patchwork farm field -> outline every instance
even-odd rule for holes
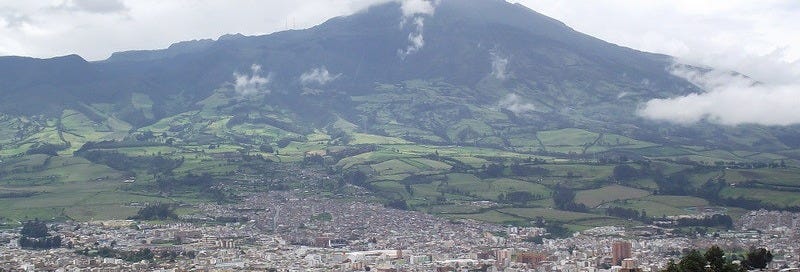
[[[232,101],[224,95],[216,94],[198,104],[199,109],[174,114],[137,129],[107,113],[113,109],[109,104],[84,105],[79,110],[64,110],[57,119],[37,121],[41,127],[14,141],[0,141],[0,185],[7,191],[31,191],[23,197],[0,198],[0,204],[8,206],[0,215],[7,221],[17,221],[32,217],[83,220],[124,218],[138,211],[137,203],[167,202],[194,203],[209,201],[206,197],[187,189],[159,195],[153,184],[167,176],[175,180],[193,174],[208,174],[221,183],[270,176],[265,170],[275,164],[322,167],[341,185],[348,173],[361,172],[364,180],[357,184],[368,187],[376,201],[403,200],[409,208],[453,218],[467,218],[498,223],[529,224],[538,218],[578,229],[604,225],[634,225],[639,223],[606,215],[605,208],[620,207],[644,212],[649,216],[692,214],[691,208],[712,205],[708,200],[691,196],[656,195],[666,178],[683,175],[692,189],[700,188],[710,181],[723,181],[727,184],[761,186],[757,188],[729,187],[720,191],[720,197],[744,198],[777,205],[800,206],[800,199],[791,191],[800,187],[800,170],[790,166],[796,162],[781,154],[741,151],[725,151],[699,146],[666,146],[616,134],[576,128],[539,130],[509,126],[507,117],[496,112],[474,109],[474,114],[491,121],[465,120],[448,124],[438,131],[421,129],[397,121],[408,117],[366,104],[361,106],[376,111],[381,133],[362,130],[364,123],[339,117],[326,128],[308,128],[294,123],[284,110],[268,106],[246,115],[236,113],[212,114]],[[110,157],[138,162],[135,168],[106,162],[107,157],[85,157],[75,152],[87,142],[107,141],[105,146],[90,149]],[[565,188],[574,192],[573,202],[588,207],[582,212],[557,210],[553,196],[556,188]],[[132,107],[147,117],[153,114],[153,100],[142,93],[131,96]],[[67,146],[54,154],[29,153],[37,141]],[[426,84],[412,83],[423,99],[434,99],[440,91]],[[615,180],[615,169],[623,164],[636,172],[631,180]],[[0,119],[0,135],[5,135],[22,121],[12,118]],[[748,168],[728,163],[750,161],[771,163],[772,167]],[[158,166],[146,161],[176,162],[167,172],[158,172]],[[396,96],[395,86],[381,96]],[[724,207],[732,213],[742,214],[742,209]],[[377,96],[359,98],[370,104]],[[121,183],[132,176],[137,181],[133,184]],[[338,195],[339,191],[322,191],[323,195]],[[788,159],[788,167],[773,166]],[[295,182],[282,188],[301,188]]]

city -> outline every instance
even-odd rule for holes
[[[5,231],[0,238],[4,245],[0,250],[0,271],[72,271],[86,269],[93,271],[145,270],[160,271],[262,271],[270,269],[274,271],[369,271],[561,271],[569,272],[632,271],[662,271],[670,259],[677,260],[686,249],[702,249],[717,245],[728,250],[766,247],[777,256],[769,265],[771,271],[796,271],[800,262],[800,249],[796,247],[800,226],[800,213],[753,211],[742,217],[734,230],[692,237],[673,236],[670,229],[653,226],[630,228],[608,226],[590,229],[562,239],[543,239],[537,244],[532,238],[545,235],[546,230],[541,228],[492,225],[471,220],[449,220],[418,212],[397,210],[370,203],[343,201],[283,192],[258,194],[249,197],[244,203],[232,205],[202,205],[206,220],[222,215],[248,219],[242,222],[208,224],[196,216],[191,219],[199,223],[151,223],[126,220],[58,223],[51,226],[63,238],[64,248],[39,251],[21,249],[17,243],[18,235],[13,231]],[[93,252],[103,248],[130,252],[148,249],[156,258],[129,263],[121,259],[80,254],[83,248]]]

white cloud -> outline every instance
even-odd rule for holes
[[[390,0],[343,0],[339,1],[321,0],[288,1],[276,0],[239,0],[236,4],[223,0],[117,0],[74,0],[32,1],[0,0],[0,11],[11,11],[30,22],[29,30],[9,26],[0,20],[0,53],[7,55],[20,55],[45,58],[70,54],[78,54],[89,60],[103,60],[114,52],[165,48],[175,42],[198,39],[215,38],[226,34],[239,33],[247,35],[262,35],[291,28],[298,29],[315,26],[333,17],[352,14],[373,4],[390,2]],[[123,3],[126,10],[116,13],[113,4],[103,6],[105,2]]]
[[[512,93],[507,95],[498,102],[498,106],[504,109],[506,109],[516,114],[520,114],[535,110],[535,106],[530,103],[524,103],[521,98],[517,95]]]
[[[678,74],[689,78],[706,89],[706,93],[674,98],[649,101],[639,113],[649,118],[681,123],[691,123],[704,119],[717,123],[731,125],[750,123],[773,125],[797,124],[798,115],[795,109],[800,108],[800,31],[800,2],[793,0],[771,0],[763,1],[731,0],[722,2],[685,0],[666,0],[636,1],[630,0],[574,1],[517,0],[533,9],[562,21],[574,29],[613,43],[645,51],[667,54],[677,57],[679,62],[699,66],[709,66],[724,71],[737,71],[762,84],[752,85],[752,81],[718,72],[701,75],[682,73],[680,69],[674,70]]]
[[[757,1],[739,0],[719,1],[667,0],[636,1],[630,0],[579,1],[515,0],[544,14],[562,21],[574,29],[607,41],[640,50],[665,54],[677,57],[683,63],[709,66],[720,69],[740,72],[761,81],[784,85],[796,78],[800,72],[796,64],[788,70],[785,64],[800,61],[800,15],[800,2],[793,0],[777,0]]]
[[[233,73],[234,79],[233,88],[235,92],[239,95],[246,96],[263,93],[270,94],[270,89],[267,89],[268,85],[271,81],[271,74],[266,77],[267,78],[261,76],[261,66],[254,63],[251,67],[251,74],[249,75],[236,72]]]
[[[116,13],[127,12],[129,8],[127,8],[122,0],[63,0],[61,3],[55,6],[56,9],[59,9],[71,11],[82,11],[92,13]]]
[[[412,23],[412,30],[408,37],[409,45],[404,49],[398,49],[398,55],[403,59],[409,55],[413,54],[422,49],[425,45],[424,34],[424,24],[425,20],[424,16],[434,16],[436,5],[440,4],[438,0],[399,0],[401,3],[401,9],[403,16],[400,26],[402,29],[410,19]]]
[[[9,10],[0,10],[0,27],[15,28],[21,27],[26,24],[31,24],[31,18],[24,14],[17,12]]]
[[[432,16],[435,12],[435,5],[438,3],[426,0],[401,0],[401,8],[404,18],[408,18],[413,17],[419,15],[423,15]]]
[[[491,75],[500,80],[505,80],[508,76],[507,71],[507,67],[509,62],[509,58],[501,57],[497,52],[491,52],[490,55],[491,59],[492,71]]]
[[[327,68],[323,66],[321,67],[312,69],[304,73],[300,77],[301,83],[304,85],[314,84],[319,85],[325,85],[339,78],[341,74],[332,75],[327,69]]]
[[[398,53],[402,59],[403,58],[415,53],[424,47],[425,42],[424,37],[424,18],[418,17],[413,20],[414,29],[408,36],[408,40],[410,44],[404,49],[398,50]]]
[[[771,125],[787,125],[800,124],[800,82],[775,84],[757,82],[750,78],[737,74],[715,70],[706,73],[683,66],[677,66],[672,69],[673,74],[684,78],[704,89],[705,93],[687,95],[682,97],[663,99],[655,99],[647,102],[638,112],[640,116],[651,119],[667,121],[682,124],[689,124],[705,120],[709,122],[726,125],[752,124]]]

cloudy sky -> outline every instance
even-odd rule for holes
[[[707,65],[722,69],[739,71],[751,77],[725,80],[726,74],[696,75],[677,69],[673,72],[682,76],[693,76],[693,82],[706,87],[708,93],[694,96],[651,101],[642,107],[641,115],[650,118],[688,124],[703,119],[725,124],[756,123],[779,125],[800,123],[800,95],[795,95],[800,79],[800,0],[648,0],[603,0],[599,1],[581,0],[558,1],[548,0],[513,0],[544,14],[562,21],[577,30],[611,42],[641,50],[678,56],[682,63]],[[76,53],[90,60],[103,60],[115,51],[164,48],[177,41],[218,37],[227,33],[264,34],[289,28],[308,28],[334,16],[350,14],[372,4],[390,0],[311,0],[295,1],[273,0],[36,0],[32,1],[0,0],[0,55],[15,55],[49,57]],[[694,110],[676,117],[675,110],[690,106]],[[740,114],[745,101],[752,114]],[[773,113],[792,117],[768,118]],[[410,2],[420,2],[425,0],[396,0]],[[776,101],[781,103],[779,107],[771,107]],[[758,80],[756,86],[747,80]]]

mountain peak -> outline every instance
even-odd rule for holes
[[[107,61],[92,63],[102,68],[101,84],[73,86],[77,90],[114,86],[114,90],[121,93],[135,91],[162,98],[173,97],[178,93],[191,90],[190,96],[199,99],[234,80],[234,75],[249,71],[254,64],[260,66],[274,92],[290,96],[306,87],[302,78],[323,72],[337,80],[326,81],[324,88],[337,89],[348,96],[374,93],[376,84],[398,84],[412,80],[439,81],[456,86],[487,103],[495,103],[512,90],[522,98],[565,92],[582,99],[555,98],[545,103],[552,110],[584,104],[607,102],[625,91],[640,99],[694,91],[688,82],[666,73],[665,68],[671,64],[668,58],[617,46],[575,31],[558,21],[519,5],[500,0],[441,0],[430,6],[409,7],[395,1],[373,6],[349,16],[337,17],[310,29],[285,31],[263,36],[225,35],[215,41],[206,39],[176,43],[164,50],[145,50],[114,53]]]
[[[218,41],[233,40],[240,39],[248,37],[240,33],[236,33],[234,34],[227,34],[223,35],[218,38]]]

